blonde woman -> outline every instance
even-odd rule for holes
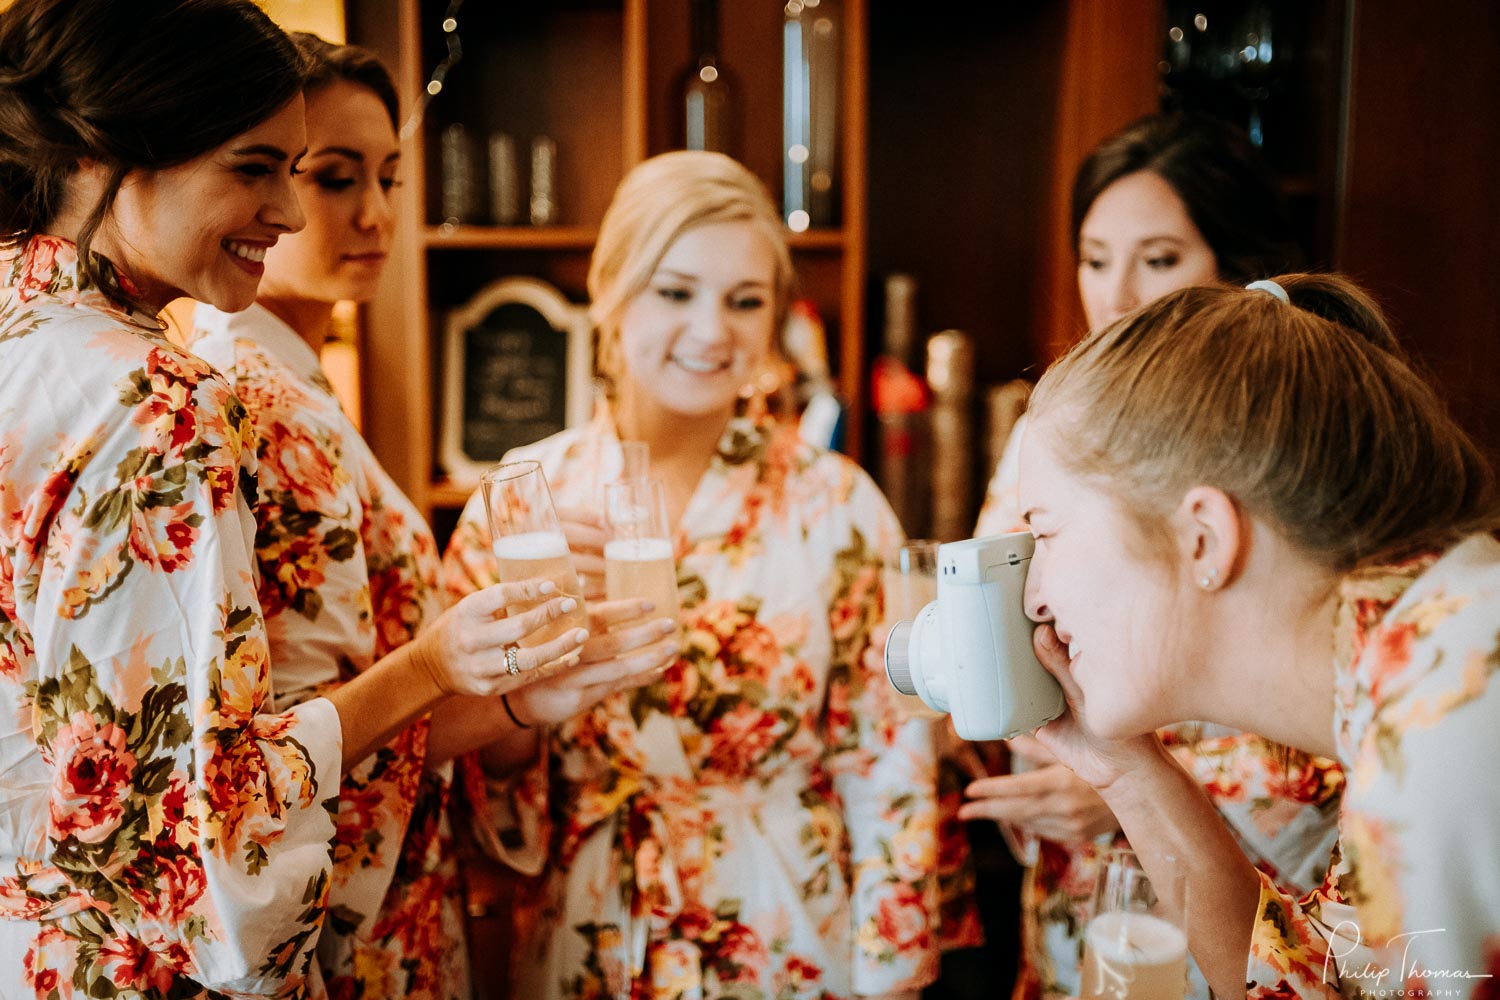
[[[1245,133],[1227,122],[1195,115],[1167,114],[1143,118],[1102,142],[1079,167],[1074,183],[1072,239],[1077,252],[1079,293],[1090,328],[1100,329],[1161,296],[1196,284],[1241,284],[1280,269],[1295,252],[1275,181]],[[1017,774],[981,778],[968,786],[969,801],[959,813],[965,819],[990,819],[1011,825],[1029,852],[1022,889],[1022,948],[1015,1000],[1035,1000],[1077,993],[1085,921],[1101,849],[1126,845],[1118,821],[1101,797],[1030,738],[1010,743]],[[1336,813],[1344,778],[1337,762],[1298,755],[1255,734],[1194,721],[1162,731],[1162,738],[1214,799],[1230,830],[1257,866],[1285,886],[1303,891],[1318,884],[1336,839]],[[1017,460],[1030,419],[1023,417],[991,482],[975,534],[989,534],[1025,528],[1016,502]],[[1207,985],[1193,968],[1191,996],[1207,999]]]
[[[817,451],[746,403],[740,392],[775,346],[794,280],[781,222],[762,185],[743,166],[717,153],[679,152],[648,159],[624,178],[603,221],[589,276],[592,315],[601,335],[600,368],[613,386],[608,404],[588,428],[570,430],[509,456],[540,460],[561,506],[591,508],[598,484],[622,471],[621,438],[648,442],[651,474],[665,485],[683,605],[680,655],[661,678],[630,693],[523,717],[538,734],[491,756],[493,807],[482,832],[500,857],[543,878],[517,920],[526,946],[515,958],[515,995],[531,997],[913,996],[936,973],[934,789],[930,732],[898,721],[885,678],[861,665],[872,625],[881,618],[880,559],[899,544],[900,530],[883,497],[860,469],[842,456]],[[450,586],[462,594],[495,578],[478,500],[466,508],[445,560]],[[598,555],[598,531],[581,520],[571,527],[580,558]]]
[[[1038,654],[1064,685],[1071,711],[1038,732],[1043,745],[1099,793],[1151,874],[1175,860],[1187,879],[1189,948],[1218,996],[1323,997],[1487,991],[1500,971],[1500,787],[1473,770],[1500,758],[1500,557],[1492,472],[1431,390],[1405,363],[1376,305],[1344,278],[1296,275],[1244,289],[1193,288],[1171,294],[1089,337],[1049,370],[1036,390],[1020,459],[1020,505],[1038,542],[1026,589]],[[1349,777],[1340,809],[1338,862],[1321,890],[1301,900],[1253,866],[1198,781],[1165,751],[1155,731],[1188,719],[1209,720],[1340,761]]]

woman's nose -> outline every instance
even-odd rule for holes
[[[390,195],[377,180],[366,185],[356,219],[357,226],[362,229],[374,229],[388,227],[393,223],[394,217],[390,201]]]
[[[1110,322],[1132,311],[1140,304],[1133,267],[1123,265],[1115,276],[1109,299],[1109,305],[1112,313]]]
[[[1053,615],[1041,593],[1041,582],[1038,574],[1034,571],[1035,557],[1032,561],[1033,570],[1029,571],[1025,587],[1024,598],[1025,612],[1030,619],[1039,624],[1053,620]]]
[[[306,221],[291,177],[283,177],[275,187],[273,198],[263,205],[261,216],[263,222],[289,233],[296,233],[305,227]]]
[[[690,332],[695,341],[706,344],[715,344],[726,338],[728,331],[728,318],[722,305],[714,301],[704,299],[694,311]]]

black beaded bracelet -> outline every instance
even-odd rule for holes
[[[529,729],[533,727],[521,721],[513,710],[509,703],[507,694],[502,693],[501,700],[506,713],[514,724],[521,729]]]

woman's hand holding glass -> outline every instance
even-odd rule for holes
[[[552,580],[559,591],[576,599],[568,611],[569,619],[528,637],[528,643],[540,644],[565,631],[568,625],[583,626],[587,623],[583,593],[566,537],[553,504],[550,489],[540,463],[533,461],[519,461],[497,465],[481,477],[481,490],[488,517],[498,577],[503,582],[514,582],[535,577]],[[533,608],[531,602],[519,601],[506,606],[507,615],[517,616]]]
[[[442,615],[411,644],[413,661],[443,694],[500,695],[531,681],[530,671],[576,654],[590,634],[583,628],[565,629],[550,638],[538,638],[578,609],[579,599],[562,593],[551,579],[535,579],[493,585],[465,597]],[[525,612],[507,616],[506,607],[529,606]]]
[[[509,694],[507,699],[517,722],[530,727],[559,724],[591,708],[609,696],[654,682],[676,660],[678,652],[678,623],[675,618],[651,617],[655,605],[641,598],[591,603],[589,613],[593,634],[584,644],[576,666],[552,673]]]

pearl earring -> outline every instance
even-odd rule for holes
[[[1210,569],[1208,574],[1203,577],[1199,580],[1200,587],[1205,590],[1211,590],[1216,587],[1218,579],[1218,570],[1216,567]]]

